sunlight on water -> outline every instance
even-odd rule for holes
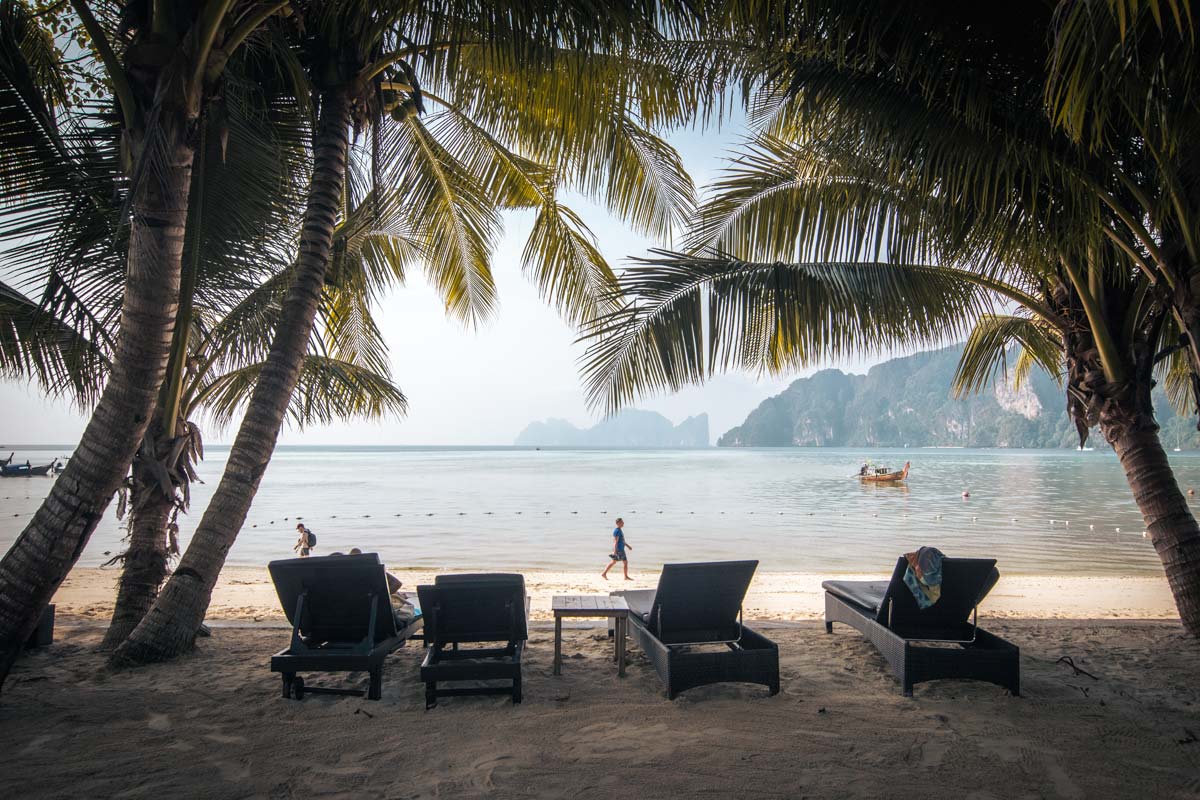
[[[316,555],[357,547],[380,552],[389,565],[494,569],[600,569],[607,561],[613,517],[624,515],[632,565],[649,568],[673,561],[757,557],[762,569],[816,572],[884,571],[900,551],[931,544],[954,556],[996,556],[1007,573],[1162,574],[1115,456],[1110,452],[973,450],[727,449],[669,451],[357,448],[281,448],[273,460],[246,525],[230,555],[230,564],[258,564],[290,555],[298,516],[320,537]],[[0,479],[0,549],[7,550],[51,485],[51,478]],[[180,519],[184,546],[219,478],[227,450],[211,450],[200,471],[206,483],[193,489],[193,514]],[[81,565],[96,566],[120,550],[123,532],[111,509],[82,555]],[[907,459],[914,463],[906,486],[863,486],[853,476],[864,459],[899,469]],[[1181,486],[1200,485],[1200,456],[1172,454]],[[64,452],[22,451],[16,460],[46,463]]]

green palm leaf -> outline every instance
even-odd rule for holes
[[[755,263],[720,257],[705,258],[655,250],[658,258],[640,261],[622,276],[622,286],[631,301],[626,308],[589,326],[583,338],[592,341],[582,362],[589,403],[610,411],[633,399],[638,392],[662,389],[677,390],[683,384],[703,381],[713,371],[737,368],[778,374],[850,354],[949,341],[959,334],[965,321],[985,311],[989,303],[987,292],[961,280],[957,272],[934,267],[872,263]]]

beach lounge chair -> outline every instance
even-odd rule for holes
[[[657,589],[613,592],[625,598],[630,607],[629,629],[638,645],[651,661],[663,682],[669,699],[690,688],[720,682],[749,682],[767,686],[771,696],[779,692],[778,648],[775,643],[742,623],[742,603],[759,562],[746,561],[664,564]],[[723,649],[704,649],[710,645],[724,645]]]
[[[909,563],[901,555],[889,582],[827,581],[822,584],[825,591],[825,628],[831,634],[833,622],[842,622],[860,630],[888,661],[906,696],[911,696],[914,683],[938,679],[956,678],[986,681],[1008,688],[1014,696],[1020,694],[1019,647],[976,626],[978,606],[1000,577],[993,559],[943,558],[940,600],[922,611],[903,579]]]
[[[514,704],[522,701],[521,657],[527,634],[528,603],[523,576],[519,574],[463,574],[437,576],[433,585],[418,585],[418,595],[425,621],[424,637],[428,650],[420,670],[421,679],[426,685],[426,709],[435,708],[439,697],[494,694],[509,694]],[[508,685],[439,688],[439,682],[505,681]],[[503,646],[463,648],[459,645],[483,643]]]
[[[398,629],[392,610],[384,567],[375,553],[287,559],[271,562],[268,567],[283,609],[292,627],[291,644],[271,657],[271,671],[282,673],[284,697],[302,698],[305,693],[363,695],[361,690],[306,685],[297,673],[302,671],[343,672],[365,671],[369,673],[368,699],[377,700],[381,697],[383,660],[418,631],[422,623],[420,616]]]

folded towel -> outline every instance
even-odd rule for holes
[[[904,581],[912,593],[920,609],[929,608],[939,600],[941,592],[943,554],[938,549],[931,547],[921,547],[918,551],[905,554],[908,566],[904,576]]]

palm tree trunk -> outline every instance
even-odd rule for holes
[[[134,197],[127,271],[117,347],[109,381],[74,453],[40,508],[0,563],[0,687],[43,610],[79,556],[125,476],[150,419],[165,372],[175,319],[193,151],[186,122],[171,126],[164,119],[161,144],[166,162],[141,178]]]
[[[167,575],[169,559],[167,528],[174,505],[173,500],[162,492],[157,481],[147,476],[138,477],[136,468],[132,495],[136,499],[141,492],[144,500],[131,511],[129,546],[123,558],[123,565],[113,617],[102,643],[102,649],[112,650],[127,638],[153,604]]]
[[[1109,439],[1118,455],[1153,544],[1161,560],[1184,627],[1194,636],[1200,636],[1200,528],[1179,487],[1155,428],[1136,425],[1119,430]]]
[[[314,141],[314,167],[302,226],[296,274],[286,296],[278,329],[232,448],[223,476],[181,561],[150,611],[113,656],[114,663],[135,663],[166,660],[190,649],[208,606],[213,588],[228,552],[242,526],[273,452],[307,350],[328,265],[346,171],[351,96],[345,87],[323,93],[317,131]]]

